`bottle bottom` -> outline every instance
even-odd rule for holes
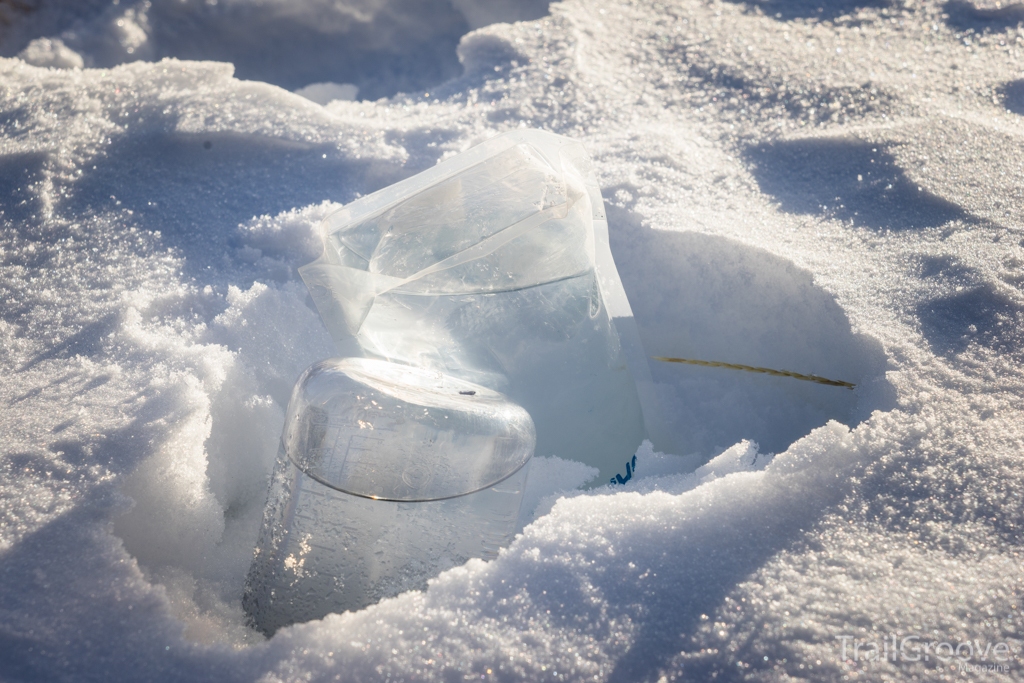
[[[281,451],[275,469],[262,527],[242,602],[251,625],[268,636],[285,625],[322,618],[328,614],[359,609],[409,590],[424,589],[429,579],[472,558],[491,559],[513,539],[529,465],[491,488],[451,499],[423,502],[399,502],[374,500],[337,491],[306,475]]]

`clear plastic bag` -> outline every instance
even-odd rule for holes
[[[529,412],[537,428],[537,455],[555,455],[597,466],[605,483],[623,471],[645,435],[645,413],[651,422],[650,389],[649,371],[610,251],[602,197],[586,150],[571,139],[536,130],[517,130],[497,136],[420,174],[351,203],[323,221],[324,254],[299,271],[342,355],[361,355],[438,371],[500,391]]]

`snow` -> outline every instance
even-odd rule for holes
[[[358,87],[352,84],[346,83],[341,84],[330,82],[325,82],[321,83],[313,83],[294,91],[298,94],[318,104],[325,105],[336,100],[344,100],[348,101],[355,100],[358,93]]]
[[[731,1],[525,3],[280,0],[0,3],[0,350],[3,447],[0,466],[0,674],[3,680],[629,680],[960,679],[955,662],[842,660],[840,636],[879,641],[892,635],[1009,645],[1015,659],[992,679],[1020,680],[1022,570],[1024,243],[1023,26],[1018,6],[983,2]],[[781,378],[650,361],[673,435],[640,449],[636,476],[625,486],[578,490],[594,473],[558,456],[536,459],[517,540],[494,562],[474,561],[439,576],[426,591],[285,629],[268,641],[246,628],[239,603],[289,391],[304,367],[335,352],[295,269],[319,255],[316,225],[329,211],[516,126],[537,127],[580,139],[593,155],[607,205],[613,252],[648,354],[774,367],[857,383],[855,391]],[[354,86],[361,101],[326,96],[324,106],[291,91],[316,83]]]

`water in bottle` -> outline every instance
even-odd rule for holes
[[[494,390],[437,372],[379,360],[354,358],[319,362],[303,373],[293,392],[260,536],[242,600],[252,625],[268,635],[283,626],[365,606],[408,590],[422,588],[428,579],[471,558],[493,558],[513,537],[536,434],[529,414]]]

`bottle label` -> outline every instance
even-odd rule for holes
[[[625,477],[617,473],[615,477],[611,478],[609,483],[612,485],[619,484],[624,484],[631,480],[633,473],[636,467],[636,455],[633,455],[632,459],[626,463],[626,472]]]

